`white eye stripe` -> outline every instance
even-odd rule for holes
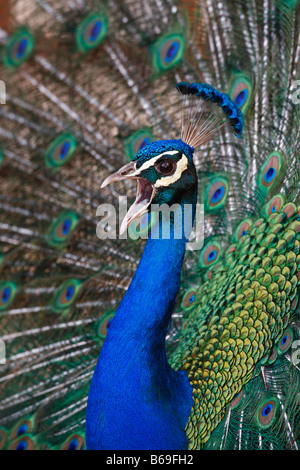
[[[174,151],[166,151],[154,157],[150,160],[146,161],[142,166],[135,171],[134,175],[138,175],[141,172],[153,166],[158,159],[165,155],[172,155],[179,154],[180,152],[176,150],[172,150]]]
[[[188,160],[184,153],[183,155],[182,153],[182,157],[177,163],[177,168],[174,174],[170,176],[160,178],[154,185],[155,188],[161,187],[165,187],[170,185],[177,181],[181,176],[183,172],[187,169],[188,165]]]

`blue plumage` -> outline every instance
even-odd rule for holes
[[[155,235],[151,233],[146,244],[141,261],[133,279],[110,325],[107,336],[101,351],[91,385],[88,402],[86,422],[87,449],[183,449],[187,447],[185,429],[193,401],[192,390],[184,371],[176,372],[168,364],[165,347],[165,340],[179,286],[181,269],[187,241],[185,213],[187,203],[192,209],[192,223],[194,219],[197,199],[197,177],[193,159],[194,148],[181,139],[155,141],[139,150],[131,162],[105,180],[104,185],[127,178],[139,179],[136,201],[129,210],[130,222],[138,215],[149,209],[150,204],[178,205],[182,219],[181,235],[175,227],[175,215],[170,218],[170,237],[165,239],[163,227],[164,222],[162,217]],[[197,94],[221,106],[230,119],[239,121],[240,112],[228,97],[207,85],[197,84],[183,84],[188,93]],[[217,248],[208,253],[208,263],[214,262],[218,255]],[[190,233],[193,224],[188,221]]]
[[[174,139],[172,140],[162,140],[153,142],[145,146],[139,150],[133,159],[133,161],[137,161],[137,167],[141,166],[144,162],[148,160],[152,157],[161,153],[165,152],[169,150],[174,151],[172,150],[177,150],[184,153],[192,159],[194,150],[194,149],[186,143],[179,139]]]
[[[176,89],[184,95],[194,95],[200,97],[206,101],[210,101],[220,106],[225,114],[229,119],[232,126],[235,132],[236,136],[241,137],[243,128],[243,116],[241,111],[235,102],[232,101],[230,97],[226,94],[221,92],[214,88],[210,85],[205,83],[193,83],[181,82],[176,84]]]
[[[168,364],[165,349],[165,337],[174,305],[174,299],[179,286],[181,268],[185,247],[185,240],[154,240],[150,238],[147,242],[142,258],[133,280],[118,309],[111,323],[105,342],[101,351],[90,389],[87,411],[86,437],[88,449],[180,449],[188,447],[184,430],[192,404],[192,389],[184,372],[175,372]]]
[[[101,351],[90,389],[87,411],[86,427],[87,447],[91,449],[182,449],[188,447],[184,430],[192,404],[192,389],[184,372],[175,372],[168,364],[165,347],[165,338],[174,307],[174,302],[179,286],[183,259],[187,240],[186,235],[175,240],[174,223],[172,218],[170,236],[165,240],[160,229],[157,239],[150,234],[137,270],[131,283],[110,325],[107,336]],[[192,161],[193,149],[179,140],[153,142],[138,152],[135,159],[140,169],[147,162],[147,168],[140,174],[141,178],[145,177],[153,158],[152,179],[158,157],[164,153],[162,161],[177,164],[180,178],[160,187],[152,201],[159,203],[169,199],[171,204],[175,194],[181,196],[177,201],[182,209],[187,204],[191,205],[194,218],[197,195],[197,182],[196,171]],[[180,160],[186,162],[186,168],[182,171],[179,164]],[[157,173],[156,182],[161,180]],[[185,191],[180,190],[181,184]]]

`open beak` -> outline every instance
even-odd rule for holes
[[[136,198],[134,202],[130,208],[121,224],[120,233],[124,233],[132,221],[145,214],[153,199],[155,194],[155,189],[151,183],[145,179],[138,175],[139,171],[140,170],[136,170],[134,162],[130,162],[121,168],[116,172],[107,177],[102,183],[101,188],[103,188],[109,184],[127,179],[136,179],[138,183],[137,186],[137,191]]]

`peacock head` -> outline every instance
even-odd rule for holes
[[[195,204],[197,195],[197,176],[195,167],[193,161],[193,148],[181,140],[164,140],[151,143],[140,150],[135,156],[132,161],[124,166],[118,171],[107,177],[102,184],[102,188],[111,183],[127,179],[137,179],[137,192],[135,201],[129,210],[121,226],[121,233],[125,231],[132,221],[151,210],[151,205],[158,205],[167,204],[171,206],[174,204]]]

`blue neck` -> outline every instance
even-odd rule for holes
[[[187,444],[184,430],[192,404],[192,390],[185,373],[172,370],[167,361],[165,346],[165,338],[173,310],[175,298],[179,287],[181,269],[186,245],[186,239],[154,239],[149,237],[136,273],[112,321],[98,361],[90,389],[87,412],[86,436],[88,449],[185,449]]]

